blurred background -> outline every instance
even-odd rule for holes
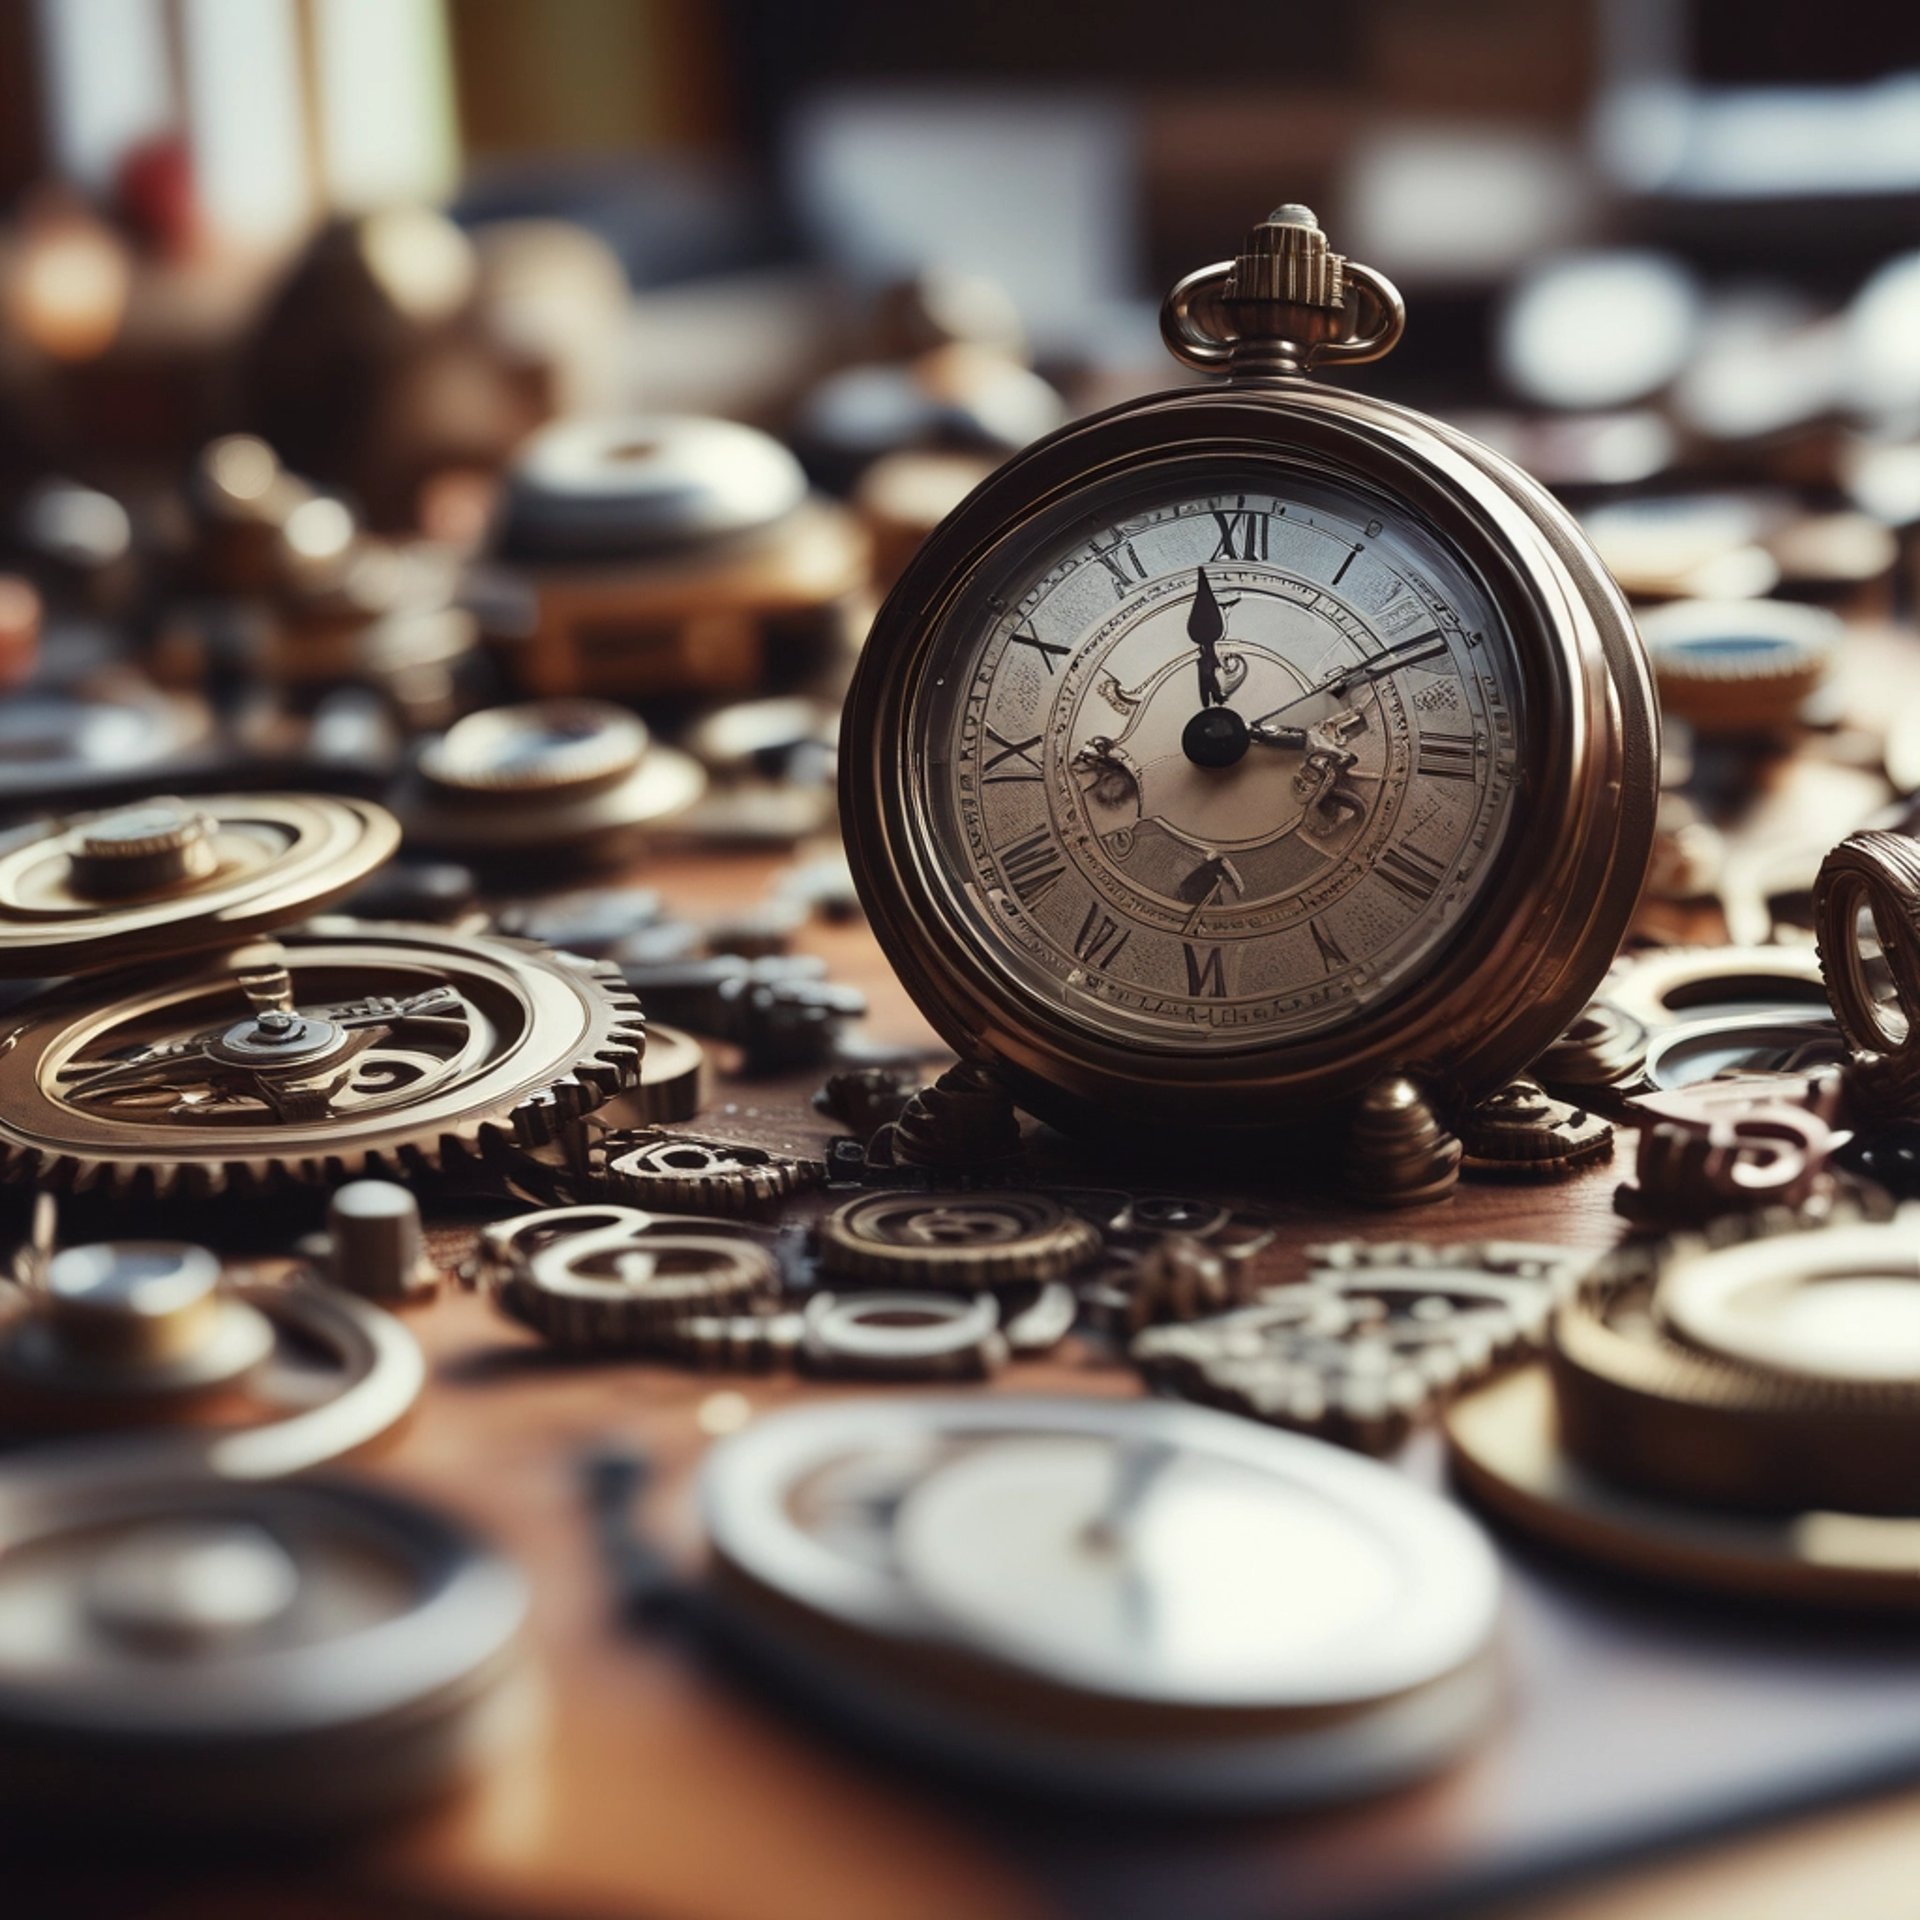
[[[1183,378],[1157,343],[1158,298],[1282,199],[1314,205],[1339,248],[1388,272],[1410,300],[1405,344],[1368,384],[1450,416],[1516,456],[1574,504],[1636,600],[1773,596],[1902,611],[1920,489],[1920,17],[1767,0],[1388,0],[1320,7],[1203,1],[935,9],[835,0],[0,0],[0,682],[32,695],[0,718],[0,806],[194,772],[381,786],[419,738],[490,702],[553,696],[611,697],[678,736],[728,701],[810,700],[691,741],[711,779],[828,766],[837,693],[871,608],[926,528],[1005,455],[1071,416]],[[702,831],[791,834],[797,813],[710,797]],[[88,737],[73,701],[120,700],[113,728]],[[661,432],[720,417],[772,438]]]

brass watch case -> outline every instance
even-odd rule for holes
[[[878,940],[916,1004],[958,1054],[997,1063],[1025,1109],[1080,1132],[1163,1123],[1240,1130],[1293,1127],[1319,1119],[1385,1072],[1413,1072],[1452,1101],[1482,1098],[1526,1067],[1579,1013],[1606,973],[1640,894],[1652,841],[1658,780],[1658,716],[1645,657],[1624,599],[1571,517],[1530,477],[1465,434],[1401,406],[1323,385],[1300,373],[1262,373],[1228,387],[1154,395],[1069,426],[1011,460],[974,492],[926,542],[880,610],[851,688],[841,738],[841,810],[852,871]],[[1021,994],[978,946],[916,831],[910,758],[914,713],[944,620],[989,555],[1091,487],[1123,473],[1144,483],[1229,460],[1251,473],[1332,472],[1422,516],[1481,578],[1508,621],[1524,680],[1522,767],[1512,827],[1481,900],[1422,978],[1326,1033],[1227,1054],[1152,1054],[1104,1039]]]

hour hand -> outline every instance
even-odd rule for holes
[[[1197,647],[1199,692],[1202,707],[1223,705],[1226,697],[1221,686],[1218,648],[1225,631],[1224,618],[1205,570],[1198,569],[1198,584],[1187,624],[1187,638]]]
[[[1305,750],[1308,744],[1308,731],[1305,727],[1283,725],[1271,719],[1254,721],[1248,725],[1248,737],[1252,742],[1293,750]]]

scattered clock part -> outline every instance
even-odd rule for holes
[[[1611,1157],[1614,1130],[1604,1119],[1579,1107],[1550,1098],[1536,1081],[1519,1078],[1461,1116],[1458,1122],[1465,1171],[1481,1177],[1546,1181],[1563,1179]]]
[[[330,1198],[327,1231],[300,1245],[313,1274],[324,1283],[384,1304],[418,1304],[432,1299],[440,1289],[441,1269],[427,1254],[418,1201],[406,1187],[384,1180],[358,1180],[340,1186]]]
[[[1814,910],[1819,966],[1838,1025],[1855,1052],[1905,1066],[1910,1077],[1920,1077],[1920,927],[1920,842],[1905,834],[1869,831],[1850,835],[1824,860],[1814,886]]]
[[[1743,600],[1682,600],[1641,614],[1638,628],[1648,650],[1663,710],[1686,722],[1702,737],[1773,732],[1794,726],[1805,703],[1825,678],[1846,630],[1837,616],[1822,609],[1783,601]]]
[[[942,1074],[933,1084],[911,1095],[896,1118],[881,1125],[868,1142],[867,1157],[872,1165],[975,1171],[1010,1166],[1018,1161],[1021,1149],[1019,1122],[1004,1079],[992,1067],[964,1060]]]
[[[1639,1124],[1634,1183],[1616,1192],[1616,1209],[1638,1223],[1678,1227],[1709,1221],[1722,1215],[1785,1206],[1801,1217],[1816,1218],[1846,1187],[1831,1164],[1853,1137],[1836,1123],[1842,1103],[1840,1074],[1829,1071],[1796,1083],[1792,1076],[1759,1074],[1710,1079],[1668,1092],[1643,1095],[1632,1102]]]
[[[503,938],[391,925],[322,922],[283,937],[256,968],[208,960],[154,974],[72,984],[12,1009],[0,1065],[0,1180],[64,1189],[208,1193],[370,1177],[471,1175],[495,1145],[537,1146],[639,1079],[646,1034],[637,1002],[609,968]]]
[[[1403,1272],[1361,1269],[1327,1280],[1272,1289],[1250,1305],[1208,1320],[1150,1328],[1133,1339],[1129,1356],[1151,1388],[1377,1455],[1393,1451],[1449,1398],[1540,1343],[1553,1302],[1546,1287],[1516,1287],[1510,1278],[1439,1266],[1418,1266]]]
[[[833,827],[835,814],[833,780],[838,723],[837,705],[801,693],[735,703],[705,714],[679,735],[679,744],[699,761],[709,777],[706,792],[683,824],[690,833],[721,844],[766,844],[789,846]]]
[[[647,831],[675,817],[698,799],[705,777],[691,757],[656,742],[638,716],[609,702],[575,698],[492,709],[464,717],[420,755],[417,782],[399,803],[409,845],[495,865],[558,860],[571,864],[606,865],[629,859],[644,846]]]
[[[934,1381],[965,1381],[989,1379],[1009,1358],[1009,1341],[1001,1329],[1001,1306],[990,1292],[966,1297],[928,1293],[873,1292],[845,1295],[822,1291],[811,1296],[803,1311],[804,1332],[798,1358],[807,1371],[838,1378]]]
[[[1593,1000],[1568,1029],[1533,1063],[1532,1074],[1553,1095],[1580,1107],[1637,1077],[1644,1063],[1648,1039],[1647,1027],[1612,1000]]]
[[[480,1279],[501,1310],[560,1347],[582,1353],[649,1352],[661,1334],[696,1315],[752,1314],[775,1299],[782,1285],[779,1264],[766,1246],[716,1220],[662,1215],[610,1204],[552,1209],[483,1229],[480,1259]]]
[[[1115,1333],[1133,1334],[1152,1324],[1192,1321],[1227,1311],[1244,1300],[1243,1277],[1224,1256],[1204,1239],[1178,1232],[1155,1236],[1145,1247],[1110,1258],[1081,1284],[1080,1297],[1094,1322]]]
[[[1560,1444],[1556,1395],[1545,1368],[1535,1365],[1458,1400],[1443,1417],[1453,1478],[1466,1494],[1492,1516],[1566,1554],[1663,1586],[1693,1589],[1746,1609],[1758,1602],[1911,1614],[1920,1595],[1920,1519],[1819,1510],[1776,1515],[1721,1510],[1647,1494],[1589,1468]]]
[[[862,1142],[870,1137],[881,1127],[898,1119],[920,1087],[917,1077],[904,1068],[875,1065],[845,1068],[832,1073],[814,1093],[811,1104],[816,1111],[840,1123]]]
[[[525,444],[507,477],[491,555],[496,567],[494,637],[510,677],[530,693],[546,696],[608,694],[641,699],[788,691],[831,667],[845,651],[869,575],[868,539],[847,509],[810,494],[794,456],[768,435],[733,422],[653,415],[556,423]]]
[[[1824,1080],[1846,1061],[1846,1049],[1831,1015],[1781,1013],[1730,1016],[1690,1021],[1658,1034],[1650,1041],[1641,1074],[1621,1092],[1631,1098],[1691,1088],[1720,1077],[1771,1078],[1782,1097],[1796,1100],[1811,1082]]]
[[[1621,1254],[1590,1278],[1555,1327],[1550,1363],[1563,1448],[1587,1470],[1646,1495],[1726,1510],[1920,1515],[1907,1462],[1920,1418],[1920,1354],[1911,1329],[1920,1301],[1912,1217],[1840,1222],[1814,1230],[1782,1213],[1709,1240],[1685,1236]]]
[[[1538,1330],[1552,1305],[1566,1296],[1595,1264],[1595,1253],[1559,1244],[1498,1240],[1459,1242],[1344,1240],[1309,1245],[1305,1250],[1311,1281],[1342,1291],[1353,1285],[1364,1285],[1368,1277],[1391,1276],[1410,1281],[1425,1273],[1461,1274],[1506,1287],[1528,1330]]]
[[[118,1473],[93,1470],[11,1470],[0,1478],[0,1522],[10,1545],[0,1569],[0,1789],[12,1814],[61,1824],[110,1804],[114,1817],[160,1833],[322,1831],[388,1817],[469,1775],[518,1720],[508,1680],[528,1601],[520,1574],[451,1519],[415,1501],[339,1479],[244,1487],[178,1472]]]
[[[714,1447],[702,1472],[699,1502],[714,1554],[710,1589],[719,1627],[824,1713],[915,1758],[1017,1791],[1127,1805],[1247,1809],[1323,1803],[1432,1772],[1472,1738],[1493,1706],[1497,1576],[1491,1551],[1469,1521],[1402,1477],[1313,1442],[1163,1403],[950,1397],[805,1406],[765,1418]]]
[[[307,1470],[366,1447],[390,1431],[409,1411],[424,1385],[425,1367],[418,1346],[394,1319],[362,1300],[298,1280],[271,1284],[228,1273],[208,1250],[185,1243],[132,1241],[75,1246],[50,1256],[42,1278],[0,1318],[0,1428],[18,1438],[139,1429],[141,1458],[232,1479],[263,1479]]]
[[[39,977],[72,974],[232,945],[310,914],[349,892],[392,855],[398,844],[398,826],[383,809],[366,803],[320,796],[260,795],[157,800],[59,823],[0,854],[0,975]]]
[[[0,1324],[0,1424],[92,1424],[164,1417],[168,1408],[233,1387],[259,1368],[274,1348],[275,1326],[258,1310],[222,1287],[222,1263],[205,1248],[178,1242],[120,1241],[72,1247],[54,1254],[10,1323]]]
[[[757,1147],[701,1138],[675,1132],[618,1130],[597,1134],[589,1148],[585,1183],[594,1196],[649,1209],[764,1218],[792,1193],[822,1183],[825,1171],[821,1163],[779,1155]]]
[[[830,1272],[857,1281],[971,1289],[1067,1278],[1094,1257],[1102,1244],[1098,1230],[1045,1194],[1018,1192],[969,1192],[946,1195],[880,1193],[849,1201],[822,1220],[815,1231],[822,1265]]]
[[[1619,963],[1608,979],[1604,996],[1607,1004],[1651,1033],[1691,1021],[1751,1014],[1827,1012],[1828,998],[1818,959],[1810,949],[1776,945],[1736,946],[1664,949],[1638,954]]]

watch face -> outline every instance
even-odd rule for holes
[[[1274,463],[1225,460],[1104,483],[1002,536],[942,618],[912,696],[905,768],[918,857],[959,937],[1033,1007],[1120,1046],[1185,1055],[1265,1047],[1319,1035],[1362,1016],[1420,978],[1486,892],[1517,816],[1524,716],[1521,670],[1510,630],[1485,583],[1433,525],[1375,489]]]

